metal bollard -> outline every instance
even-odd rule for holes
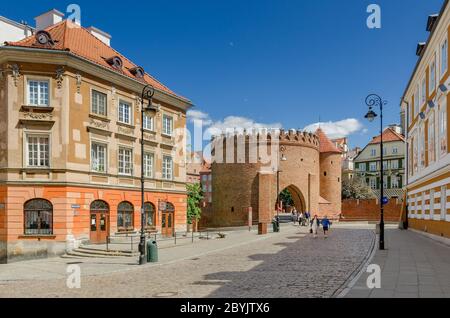
[[[174,233],[175,245],[177,244],[177,239],[176,232]]]

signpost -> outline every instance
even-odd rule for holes
[[[248,210],[248,223],[249,231],[251,231],[252,227],[252,222],[253,224],[252,217],[252,207],[249,207]]]

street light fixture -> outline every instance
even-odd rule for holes
[[[139,248],[140,255],[139,258],[139,264],[142,265],[146,263],[145,252],[146,245],[145,224],[146,219],[144,207],[145,199],[145,182],[144,159],[144,117],[145,113],[155,113],[159,110],[152,105],[152,99],[154,95],[155,91],[152,85],[147,85],[142,89],[141,102],[141,228]],[[148,100],[148,105],[145,105],[145,100]]]
[[[276,205],[277,213],[277,222],[279,222],[279,216],[279,211],[281,207],[281,202],[280,195],[281,197],[280,190],[280,180],[279,176],[282,171],[278,168],[280,168],[278,164],[277,177],[277,201]],[[287,161],[287,159],[285,155],[283,153],[280,160],[283,161]],[[278,230],[279,228],[279,223],[278,224]]]
[[[380,170],[380,190],[380,228],[379,247],[380,251],[385,249],[384,238],[384,205],[383,201],[384,197],[384,175],[383,158],[384,154],[383,139],[383,106],[387,104],[379,95],[371,94],[367,96],[365,102],[369,109],[368,113],[364,117],[370,121],[368,122],[373,122],[378,115],[374,112],[373,107],[379,107],[380,111],[380,128],[381,126],[380,135],[381,138],[380,143]]]

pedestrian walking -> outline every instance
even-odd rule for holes
[[[320,225],[319,220],[316,214],[312,220],[311,219],[310,226],[310,233],[312,233],[314,238],[317,238],[318,229]]]
[[[300,212],[299,217],[298,215],[298,220],[299,226],[302,226],[303,218],[304,218],[303,213],[304,212]]]
[[[331,224],[331,223],[327,217],[326,215],[321,221],[321,222],[323,229],[324,234],[324,238],[327,238],[328,237],[327,233],[328,235],[329,228]]]

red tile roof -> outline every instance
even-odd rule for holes
[[[394,130],[392,128],[388,128],[386,129],[385,129],[382,135],[383,135],[383,142],[405,141],[405,140],[404,136],[398,133]],[[374,137],[370,143],[368,144],[379,144],[381,141],[381,135]]]
[[[342,152],[335,145],[326,135],[323,131],[323,130],[319,128],[316,132],[316,135],[318,135],[319,139],[320,152],[323,153],[337,153],[341,154]]]
[[[39,44],[34,35],[17,42],[7,42],[5,45],[15,47],[26,47],[47,49],[59,51],[68,51],[77,56],[88,60],[101,66],[144,83],[151,84],[155,88],[182,99],[189,103],[190,101],[174,92],[146,72],[144,77],[140,79],[134,76],[129,70],[138,66],[121,54],[94,36],[86,29],[68,20],[65,20],[45,29],[50,35],[55,44],[52,46]],[[123,63],[122,70],[116,69],[105,61],[107,59],[115,56],[120,57]]]

